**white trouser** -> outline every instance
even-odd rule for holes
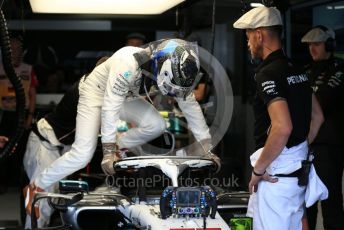
[[[98,135],[100,130],[101,112],[101,108],[103,101],[104,90],[97,87],[97,82],[90,78],[85,80],[81,78],[79,85],[79,98],[77,110],[75,140],[70,150],[61,157],[56,160],[46,169],[39,175],[35,181],[36,185],[42,188],[48,187],[57,182],[61,179],[86,166],[89,161],[91,160],[97,145]],[[131,129],[127,134],[122,136],[118,142],[121,148],[129,148],[143,143],[156,137],[164,131],[165,127],[164,120],[151,104],[142,99],[130,100],[124,102],[120,111],[120,118],[127,121],[135,123],[138,127]]]
[[[58,155],[49,161],[49,167],[42,167],[43,172],[38,174],[36,178],[32,178],[35,184],[45,190],[63,178],[86,166],[89,161],[91,160],[96,148],[100,126],[101,112],[104,91],[97,87],[97,83],[87,80],[81,79],[79,85],[79,98],[77,110],[76,127],[75,140],[70,150],[60,157]],[[121,148],[128,148],[137,146],[155,138],[161,134],[165,128],[165,124],[164,120],[151,104],[142,99],[125,101],[120,111],[120,119],[134,123],[139,126],[130,130],[117,141]]]
[[[166,128],[166,124],[163,118],[155,108],[155,107],[142,98],[134,98],[128,100],[124,102],[123,106],[120,112],[120,119],[136,125],[136,127],[129,129],[125,134],[120,136],[117,140],[118,148],[132,148],[146,143],[162,134]]]
[[[33,183],[37,176],[54,161],[62,154],[69,149],[69,146],[65,146],[58,141],[50,125],[45,119],[41,119],[37,124],[37,126],[42,136],[51,142],[41,141],[37,135],[31,132],[29,137],[23,163],[26,172],[30,180],[30,183]],[[39,202],[40,213],[40,217],[37,223],[39,227],[46,227],[49,223],[51,215],[53,211],[45,198]],[[31,228],[31,221],[30,216],[27,215],[25,225],[25,229]],[[45,189],[48,192],[56,192],[57,185],[55,184]],[[62,150],[57,147],[58,146],[64,147]]]
[[[104,91],[100,88],[97,87],[97,79],[91,78],[85,80],[80,79],[79,90],[80,95],[79,99],[77,120],[76,135],[75,143],[73,143],[71,151],[75,151],[81,154],[89,153],[93,154],[97,144],[97,137],[100,129],[101,113],[101,107],[103,103]],[[119,111],[119,119],[135,124],[136,126],[128,131],[117,139],[117,143],[120,148],[132,148],[143,144],[161,135],[166,128],[164,119],[155,108],[142,97],[129,97],[123,103]]]
[[[253,218],[253,230],[302,230],[301,219],[303,214],[305,199],[305,186],[300,187],[298,184],[298,178],[294,177],[279,177],[278,182],[274,183],[264,181],[260,181],[258,185],[258,190],[250,196],[247,215]],[[305,142],[291,148],[285,148],[281,153],[270,165],[266,170],[270,175],[279,174],[288,174],[300,168],[301,166],[301,161],[305,159],[308,151],[308,147],[306,142]],[[258,149],[251,157],[251,164],[254,166],[262,151],[262,149]]]

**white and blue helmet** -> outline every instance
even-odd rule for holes
[[[185,98],[190,94],[198,82],[200,77],[199,73],[200,65],[198,55],[197,44],[184,41],[180,39],[169,39],[160,43],[153,49],[152,56],[154,76],[158,87],[162,94],[177,97]]]

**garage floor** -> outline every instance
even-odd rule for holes
[[[9,187],[7,193],[0,195],[0,229],[22,229],[17,227],[21,225],[20,216],[20,202],[19,189],[15,187]],[[9,228],[4,228],[6,226]]]

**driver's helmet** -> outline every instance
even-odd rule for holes
[[[198,82],[200,77],[199,72],[200,67],[197,49],[197,44],[178,39],[171,39],[163,41],[157,45],[152,54],[153,56],[153,63],[154,75],[158,87],[162,94],[176,97],[185,98],[190,94]]]

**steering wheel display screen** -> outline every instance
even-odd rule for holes
[[[203,216],[209,216],[214,220],[216,213],[217,209],[216,198],[216,194],[209,186],[191,187],[179,187],[167,186],[163,192],[160,198],[160,208],[161,218],[165,219],[170,216],[177,217],[177,218],[181,217],[190,216],[198,217]]]
[[[184,206],[190,207],[199,206],[200,204],[200,199],[201,191],[197,190],[191,189],[189,190],[178,190],[176,195],[177,197],[177,205],[186,207]]]

